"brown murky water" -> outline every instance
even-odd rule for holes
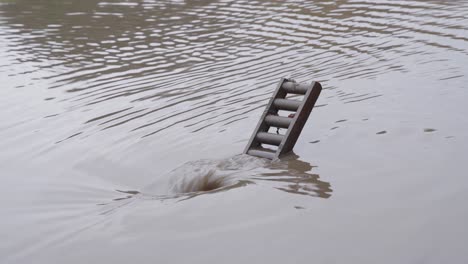
[[[0,209],[0,263],[424,263],[468,263],[468,205],[468,178],[464,166],[468,160],[468,1],[153,1],[103,1],[1,0],[0,5]],[[319,80],[325,88],[296,146],[295,157],[275,163],[240,155],[278,79],[291,76],[300,82]]]

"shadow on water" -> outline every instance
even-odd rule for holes
[[[250,185],[254,185],[279,190],[291,194],[303,195],[322,198],[330,198],[332,191],[330,183],[320,180],[319,175],[311,172],[315,166],[307,162],[300,160],[298,155],[292,154],[280,160],[272,162],[267,160],[246,155],[238,155],[227,159],[219,160],[200,160],[188,162],[170,172],[153,183],[147,186],[140,191],[127,191],[117,190],[118,192],[127,194],[126,196],[114,199],[114,201],[124,200],[138,197],[142,199],[163,200],[174,199],[178,202],[193,198],[202,195],[222,192]]]

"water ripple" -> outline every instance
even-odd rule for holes
[[[438,54],[443,52],[450,56],[468,56],[467,41],[467,5],[462,3],[407,1],[347,1],[325,3],[315,2],[221,1],[209,3],[184,3],[165,1],[106,2],[94,0],[83,3],[58,3],[53,6],[43,3],[31,6],[25,1],[3,3],[0,7],[2,17],[0,24],[2,59],[0,70],[17,80],[15,87],[33,87],[32,81],[25,84],[19,80],[25,78],[39,80],[47,89],[58,89],[55,101],[66,102],[68,110],[59,116],[63,118],[86,108],[86,120],[65,138],[88,135],[123,126],[127,132],[148,136],[173,129],[181,129],[194,133],[209,127],[221,128],[235,122],[242,122],[254,112],[260,111],[279,77],[286,76],[322,80],[330,101],[337,97],[340,104],[361,103],[385,95],[383,90],[345,92],[333,89],[337,81],[355,79],[375,79],[383,72],[407,72],[407,61],[411,60],[421,67],[442,58]],[[438,68],[438,79],[443,80],[464,76],[461,68]],[[54,18],[46,18],[49,12],[56,14]],[[324,106],[328,105],[327,99],[321,99]]]

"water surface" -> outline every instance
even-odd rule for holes
[[[465,169],[468,145],[468,91],[468,1],[151,1],[87,1],[4,0],[0,2],[0,190],[1,226],[0,262],[5,263],[215,263],[312,263],[467,263],[468,180]],[[291,77],[300,82],[320,81],[324,89],[296,146],[295,155],[276,163],[240,155],[279,77]]]

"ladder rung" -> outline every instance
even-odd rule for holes
[[[275,99],[273,103],[275,107],[281,110],[297,111],[302,102],[301,101],[285,99]]]
[[[283,139],[283,136],[281,135],[264,132],[260,132],[256,135],[256,139],[261,143],[262,143],[279,146],[281,143]]]
[[[276,153],[273,151],[265,149],[252,149],[248,150],[247,154],[254,156],[261,157],[261,158],[274,159]]]
[[[290,79],[281,78],[260,119],[244,151],[245,154],[274,160],[279,158],[287,153],[291,152],[319,96],[322,89],[320,83],[316,82],[309,84],[297,84],[294,80]],[[287,132],[280,134],[274,132],[268,133],[272,128],[285,128]],[[287,98],[289,94],[296,94],[304,96],[297,96],[304,98],[294,100],[291,98]],[[284,115],[279,116],[282,110],[294,112],[287,117]],[[271,149],[271,145],[278,148]]]
[[[290,124],[293,119],[292,118],[279,116],[273,115],[268,115],[267,117],[266,115],[265,121],[269,126],[273,126],[283,128],[288,128]]]
[[[300,84],[293,82],[284,82],[282,86],[282,87],[286,92],[296,94],[302,94],[302,95],[306,94],[307,91],[310,86],[309,84]]]

